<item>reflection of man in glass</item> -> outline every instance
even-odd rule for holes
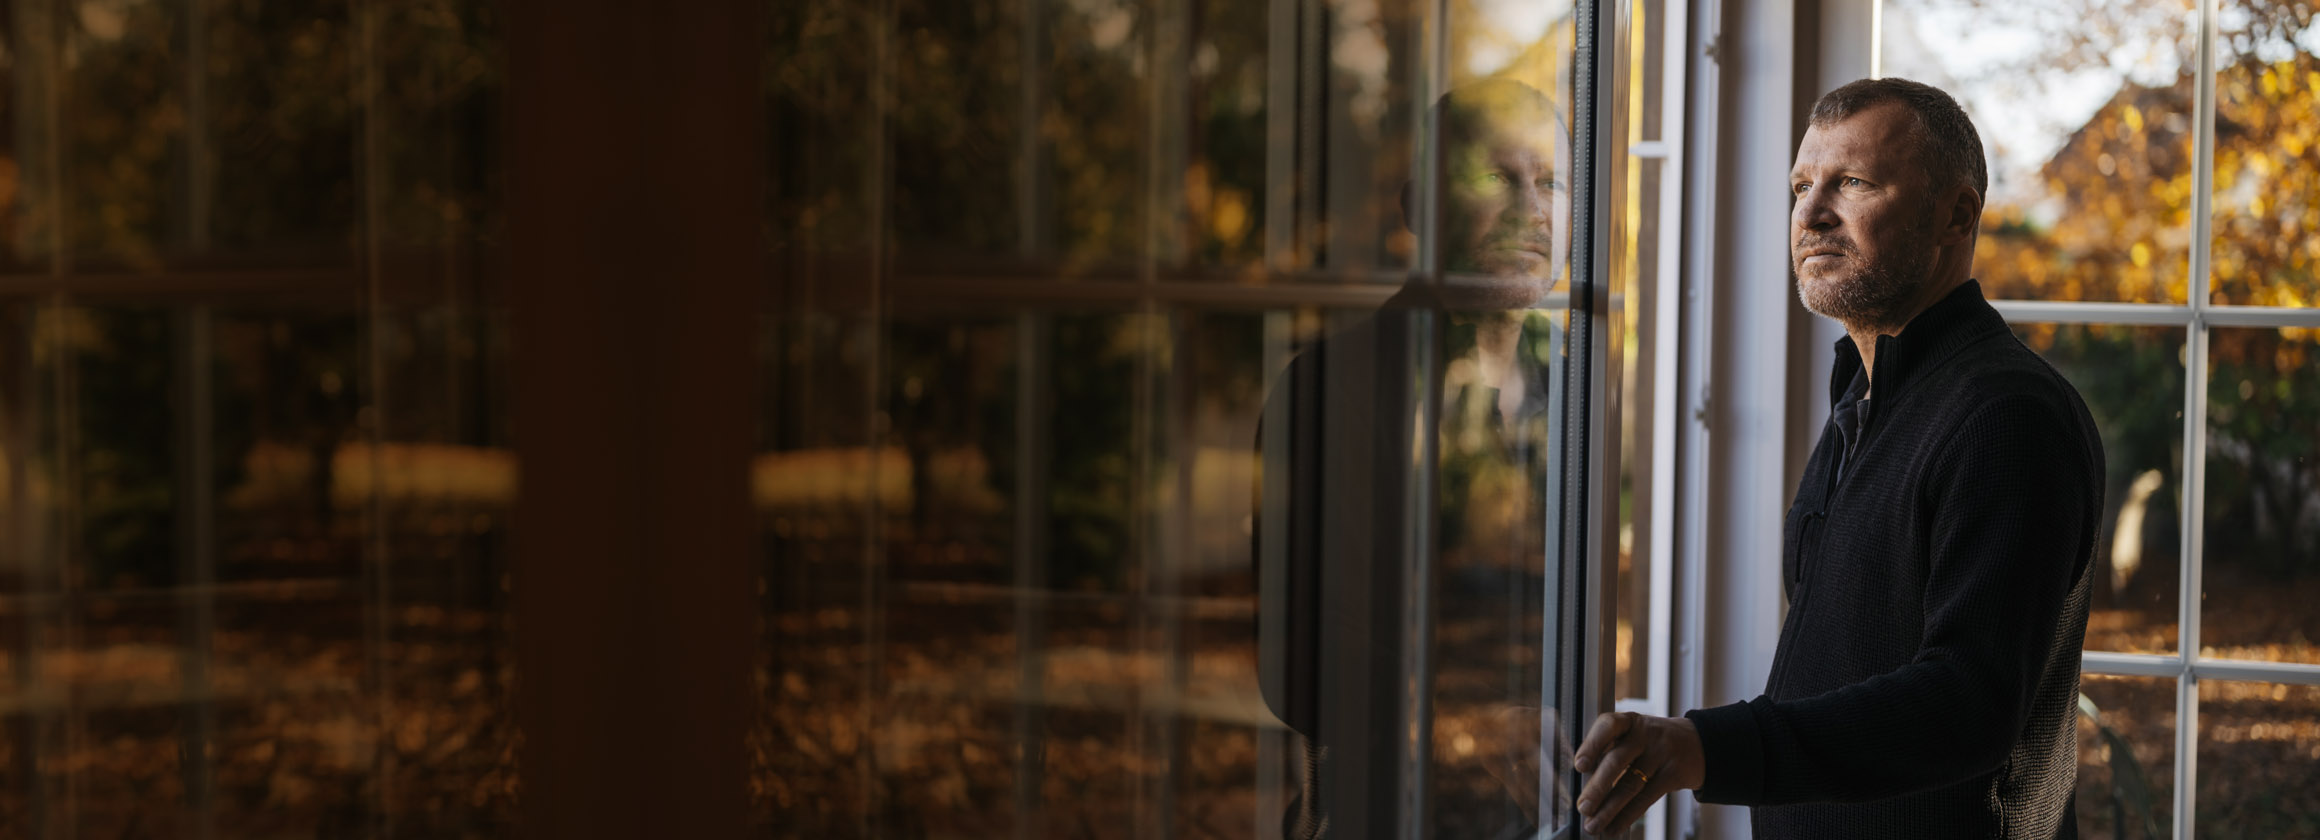
[[[1564,263],[1567,133],[1551,101],[1529,86],[1502,80],[1465,86],[1443,97],[1431,110],[1440,138],[1433,177],[1403,191],[1402,213],[1423,237],[1430,217],[1443,274],[1413,281],[1374,313],[1303,349],[1271,391],[1259,435],[1265,462],[1259,521],[1261,681],[1269,708],[1301,737],[1299,790],[1284,826],[1290,838],[1398,836],[1413,825],[1451,837],[1531,836],[1537,824],[1568,824],[1566,797],[1549,796],[1540,814],[1536,761],[1506,761],[1510,742],[1534,753],[1540,727],[1547,548],[1553,539],[1557,381],[1548,363],[1563,350],[1559,328],[1540,305]]]
[[[2047,838],[2076,836],[2071,800],[2076,767],[2075,702],[2105,461],[2089,412],[2064,378],[2017,341],[1970,273],[1987,177],[1977,132],[1961,108],[1943,92],[1904,79],[1847,84],[1819,100],[1792,169],[1792,262],[1805,306],[1846,326],[1830,381],[1831,418],[1810,458],[1786,522],[1783,567],[1789,606],[1764,695],[1749,701],[1666,718],[1621,713],[1599,717],[1576,757],[1590,777],[1577,805],[1592,829],[1624,827],[1669,790],[1694,788],[1702,801],[1750,805],[1758,837]]]

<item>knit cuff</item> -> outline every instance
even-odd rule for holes
[[[1694,724],[1701,742],[1705,761],[1704,782],[1695,795],[1699,801],[1717,804],[1752,804],[1762,795],[1764,759],[1758,721],[1748,703],[1735,703],[1730,705],[1689,711],[1684,716]]]

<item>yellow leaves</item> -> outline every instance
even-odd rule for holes
[[[2127,105],[2123,107],[2122,116],[2130,132],[2137,134],[2142,133],[2144,126],[2144,120],[2140,109],[2132,105]]]
[[[1194,231],[1206,233],[1212,241],[1221,245],[1228,254],[1239,251],[1251,229],[1254,217],[1249,194],[1244,190],[1218,183],[1207,161],[1196,160],[1188,164],[1184,178],[1185,204],[1192,215]]]
[[[2267,301],[2263,301],[2267,305],[2281,307],[2301,308],[2308,306],[2309,302],[2292,288],[2283,285],[2273,287]]]
[[[2151,187],[2151,194],[2158,202],[2158,206],[2174,212],[2179,212],[2190,208],[2193,183],[2191,174],[2187,172],[2162,181],[2154,182]]]
[[[2282,341],[2275,347],[2274,369],[2278,371],[2294,371],[2303,369],[2307,362],[2309,343],[2298,341]],[[2290,382],[2289,378],[2283,377],[2274,382],[2279,398],[2285,399]]]
[[[1231,246],[1239,244],[1249,229],[1250,216],[1244,194],[1238,190],[1227,188],[1219,191],[1211,221],[1215,237]]]
[[[2147,268],[2151,261],[2151,249],[2147,242],[2137,242],[2130,248],[2130,259],[2137,268]]]
[[[2188,277],[2184,274],[2175,274],[2166,284],[2166,299],[2179,301],[2188,299]]]

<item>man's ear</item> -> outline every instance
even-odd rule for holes
[[[1402,214],[1403,225],[1406,231],[1415,232],[1412,209],[1412,198],[1413,182],[1405,181],[1401,188],[1399,195],[1399,204]]]
[[[1951,245],[1966,241],[1974,236],[1978,229],[1983,203],[1983,197],[1971,187],[1961,184],[1952,191],[1951,211],[1943,223],[1940,240],[1942,245]]]

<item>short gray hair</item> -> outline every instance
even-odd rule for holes
[[[1896,103],[1913,114],[1913,131],[1933,185],[1938,189],[1961,181],[1971,185],[1979,196],[1986,196],[1988,184],[1987,167],[1979,135],[1971,119],[1948,93],[1934,87],[1906,79],[1889,78],[1857,80],[1829,92],[1820,98],[1811,112],[1810,123],[1817,127],[1833,125],[1880,104]]]

